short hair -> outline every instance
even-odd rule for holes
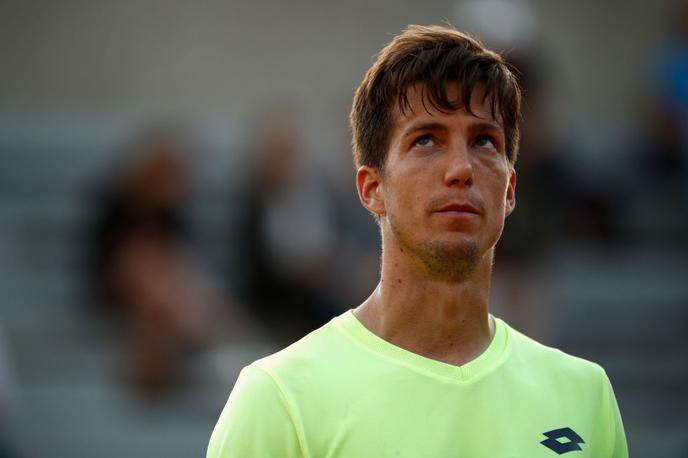
[[[423,97],[434,108],[442,112],[451,112],[463,107],[472,114],[470,103],[473,90],[479,83],[485,86],[484,100],[489,99],[493,118],[501,116],[506,141],[505,150],[509,162],[514,165],[518,154],[519,128],[521,117],[521,91],[516,77],[502,56],[484,47],[480,41],[454,29],[442,26],[427,26],[409,25],[403,33],[397,36],[380,51],[355,93],[350,119],[353,136],[354,161],[357,168],[365,164],[383,171],[389,145],[395,101],[403,114],[410,108],[407,92],[411,86],[419,83],[424,86]],[[459,100],[449,101],[446,83],[457,82],[461,91]]]

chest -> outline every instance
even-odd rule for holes
[[[306,423],[306,437],[318,438],[309,443],[313,457],[428,457],[505,458],[526,457],[530,458],[563,456],[592,457],[605,456],[608,445],[605,441],[605,423],[594,400],[562,396],[540,391],[529,393],[500,390],[437,390],[430,392],[388,390],[387,392],[371,387],[367,393],[350,400],[344,398],[331,404],[329,412],[324,403],[316,421]]]

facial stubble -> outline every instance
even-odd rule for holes
[[[433,278],[451,281],[461,281],[471,276],[480,263],[482,258],[478,243],[474,240],[449,241],[443,240],[434,240],[412,241],[406,235],[394,222],[394,218],[390,215],[389,222],[391,230],[401,250],[409,253],[420,262],[428,275]]]

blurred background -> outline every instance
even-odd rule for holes
[[[492,311],[534,338],[604,365],[612,380],[622,412],[632,457],[688,457],[688,4],[677,1],[452,0],[421,2],[401,0],[322,2],[310,0],[198,1],[0,1],[0,356],[0,457],[204,457],[209,435],[241,367],[299,337],[366,298],[378,280],[379,239],[375,224],[357,202],[347,117],[353,93],[377,51],[408,24],[453,24],[503,52],[519,71],[527,102],[518,170],[517,205],[498,248],[491,300]]]

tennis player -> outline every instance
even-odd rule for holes
[[[494,250],[507,216],[514,210],[521,96],[518,83],[501,56],[485,48],[476,40],[450,28],[411,26],[383,49],[356,91],[351,114],[359,199],[379,223],[383,244],[380,282],[367,300],[278,353],[252,363],[242,371],[209,441],[208,458],[285,457],[443,457],[487,458],[572,456],[601,458],[629,456],[622,422],[610,381],[601,366],[539,344],[489,313],[488,302]]]

